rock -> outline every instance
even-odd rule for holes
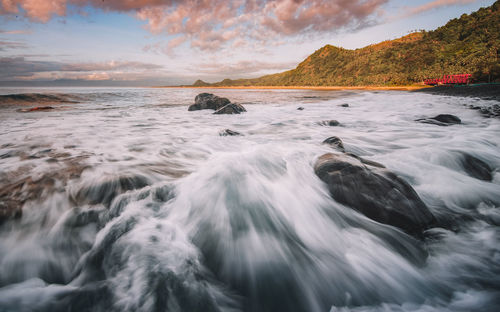
[[[236,131],[230,130],[231,129],[226,129],[222,131],[218,134],[221,136],[242,136],[242,134]]]
[[[315,173],[321,180],[327,184],[331,195],[336,201],[354,209],[371,219],[381,223],[388,224],[399,228],[410,234],[418,236],[424,231],[436,223],[435,218],[414,190],[409,184],[387,169],[375,168],[367,168],[360,160],[345,154],[336,154],[328,153],[321,156],[315,164]]]
[[[320,122],[320,125],[329,126],[339,126],[340,124],[341,123],[336,120],[327,120]]]
[[[442,126],[447,126],[455,124],[460,124],[461,122],[460,118],[456,116],[449,114],[441,114],[431,118],[425,118],[414,120],[419,122],[424,123],[432,124]]]
[[[349,104],[345,103],[340,105],[342,107],[349,107]]]
[[[304,110],[304,107],[298,107],[297,110]]]
[[[433,119],[444,123],[455,124],[460,124],[461,122],[460,118],[459,118],[456,116],[449,114],[441,114],[434,117],[430,119]]]
[[[353,157],[357,159],[363,163],[363,164],[375,167],[382,168],[386,168],[384,165],[377,162],[366,159],[352,153],[345,153],[345,155],[347,155],[351,157]]]
[[[17,200],[4,200],[0,201],[0,224],[1,224],[7,220],[13,218],[20,218],[22,215],[22,205],[21,203],[16,201]]]
[[[46,157],[50,159],[58,159],[57,168],[42,174],[33,175],[32,172],[23,167],[11,172],[0,172],[0,224],[9,219],[21,218],[23,214],[22,210],[25,203],[29,201],[35,201],[42,200],[48,196],[57,192],[65,192],[65,188],[69,180],[79,178],[81,174],[88,166],[80,162],[83,158],[68,157],[61,153],[47,152]],[[23,155],[19,155],[22,159]]]
[[[200,110],[205,109],[210,109],[217,110],[220,108],[224,107],[226,105],[231,103],[229,99],[216,96],[212,94],[206,93],[201,93],[195,97],[195,104],[190,105],[188,109],[188,111]]]
[[[246,110],[242,105],[234,103],[230,103],[216,110],[213,114],[239,114],[242,112],[246,112]]]
[[[339,137],[333,136],[326,139],[321,143],[326,144],[327,144],[333,147],[338,150],[339,150],[343,152],[345,151],[342,140]]]
[[[479,112],[485,117],[489,118],[496,117],[500,117],[500,105],[496,104],[493,104],[493,105],[482,107],[479,108]]]
[[[72,200],[80,205],[85,204],[92,204],[90,205],[102,204],[109,206],[113,199],[117,196],[128,191],[141,189],[151,184],[147,177],[141,175],[127,174],[123,174],[119,175],[104,175],[86,183],[79,188],[72,196]]]
[[[460,161],[463,168],[466,173],[474,178],[486,181],[492,181],[493,177],[491,168],[488,164],[481,160],[467,153],[463,153],[461,156]]]

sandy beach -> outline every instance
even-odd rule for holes
[[[281,89],[313,90],[322,90],[326,91],[339,90],[386,90],[407,91],[411,91],[430,88],[429,86],[421,85],[412,85],[408,86],[159,86],[154,88],[182,88],[205,89]]]

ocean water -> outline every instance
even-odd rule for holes
[[[4,89],[0,89],[0,204],[22,206],[22,216],[0,224],[0,311],[9,311],[391,311],[500,311],[500,119],[485,118],[467,106],[488,106],[499,102],[398,91],[229,90],[165,89],[69,89]],[[321,142],[332,135],[342,138],[346,151],[380,163],[409,183],[437,218],[450,226],[431,228],[418,240],[391,226],[378,223],[332,199],[325,184],[315,175],[313,167],[317,157],[334,150]],[[246,106],[247,112],[239,115],[214,115],[208,110],[187,112],[199,92],[210,92]],[[465,153],[480,159],[492,169],[492,182],[470,177],[460,160]],[[462,124],[445,127],[415,122],[418,118],[433,117],[444,112],[460,117]],[[53,110],[24,112],[28,107],[51,105]],[[241,132],[242,136],[220,136],[225,129]],[[338,120],[341,126],[324,126],[327,120]]]

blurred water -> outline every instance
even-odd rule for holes
[[[423,311],[497,311],[500,307],[500,120],[484,118],[463,105],[490,105],[489,101],[403,92],[272,90],[120,89],[0,89],[0,94],[39,93],[55,95],[62,100],[50,103],[54,110],[23,113],[18,108],[36,106],[47,99],[35,96],[21,103],[6,96],[0,104],[0,186],[13,192],[1,199],[23,200],[23,216],[0,225],[0,311]],[[426,240],[419,241],[392,227],[374,222],[333,200],[313,169],[315,159],[331,149],[320,142],[333,135],[342,138],[347,151],[381,163],[408,181],[438,218],[453,221],[453,230],[437,228],[428,231]],[[244,105],[248,112],[240,115],[212,115],[210,111],[186,111],[198,93],[208,91]],[[463,152],[473,155],[495,169],[491,183],[468,176],[459,161]],[[414,122],[418,118],[432,117],[443,112],[460,116],[462,125],[442,127]],[[243,136],[218,136],[225,128],[240,132]],[[321,121],[337,119],[342,126],[327,127]],[[11,186],[19,181],[26,181],[20,190]]]

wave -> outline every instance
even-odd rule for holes
[[[77,103],[82,100],[78,96],[74,94],[70,94],[54,93],[53,94],[47,93],[22,93],[20,94],[14,94],[0,95],[0,104],[37,104],[60,103]]]

